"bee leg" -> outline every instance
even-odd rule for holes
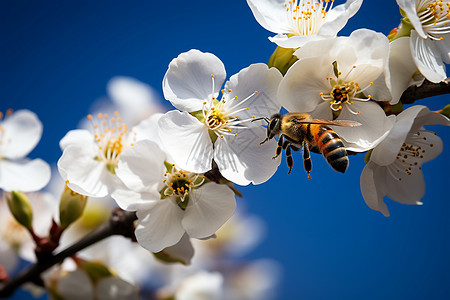
[[[278,145],[276,151],[276,155],[271,159],[276,159],[281,153],[283,148],[284,150],[285,148],[283,143],[283,139],[284,140],[282,135],[281,135],[278,140]]]
[[[300,148],[291,144],[290,146],[292,150],[296,152],[300,150]]]
[[[306,170],[308,177],[306,178],[311,179],[310,172],[312,169],[312,163],[310,157],[310,153],[308,144],[305,142],[303,145],[303,154],[304,164],[305,172]]]
[[[290,174],[293,166],[293,159],[291,153],[291,147],[292,147],[289,143],[286,147],[286,152],[285,150],[287,164],[289,168],[288,175]]]
[[[265,143],[265,142],[269,140],[270,139],[266,138],[261,142],[258,144],[261,145]]]

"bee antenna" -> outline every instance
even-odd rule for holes
[[[259,118],[254,119],[250,122],[252,122],[260,120],[265,120],[267,123],[268,125],[270,121],[270,119],[266,117],[261,117]]]

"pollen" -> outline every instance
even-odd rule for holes
[[[95,159],[97,159],[105,162],[107,169],[113,173],[118,161],[120,155],[124,149],[132,144],[136,141],[135,132],[128,132],[128,127],[125,123],[121,123],[122,119],[120,117],[118,112],[114,112],[114,117],[110,119],[108,114],[98,113],[96,119],[91,115],[86,116],[90,120],[94,130],[93,135],[99,151]]]

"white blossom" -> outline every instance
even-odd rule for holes
[[[328,0],[246,0],[259,24],[269,31],[277,33],[275,37],[268,38],[282,48],[298,48],[310,41],[331,38],[335,37],[340,30],[345,26],[347,22],[359,9],[363,0],[349,0],[344,4],[337,6],[333,8],[334,1]]]
[[[389,50],[389,44],[387,38],[383,35],[366,29],[362,29],[353,32],[349,37],[339,37],[332,39],[310,42],[295,52],[299,59],[288,71],[280,84],[277,97],[283,106],[290,112],[304,112],[309,113],[315,118],[327,120],[331,120],[335,114],[338,114],[337,120],[349,120],[358,122],[362,125],[354,128],[333,126],[333,130],[341,137],[347,149],[359,152],[369,150],[382,140],[392,126],[384,111],[378,104],[371,100],[372,96],[378,100],[377,95],[382,94],[390,95],[388,79],[382,80],[378,86],[374,85],[375,80],[386,73]]]
[[[397,0],[398,5],[406,15],[406,23],[410,23],[413,28],[410,33],[410,45],[413,57],[416,64],[421,73],[430,81],[436,83],[444,80],[446,77],[445,63],[450,63],[450,25],[449,21],[450,11],[450,1],[446,0],[441,1],[429,0]]]
[[[166,98],[177,108],[183,111],[171,111],[162,116],[159,122],[162,143],[165,149],[181,168],[198,173],[204,173],[212,168],[212,159],[216,162],[221,174],[227,179],[241,185],[252,183],[257,184],[264,182],[273,175],[280,161],[271,159],[276,147],[275,140],[260,146],[258,145],[266,136],[266,130],[256,122],[251,121],[257,117],[267,117],[279,111],[280,107],[275,97],[277,88],[282,76],[279,71],[262,64],[254,64],[232,76],[221,91],[221,97],[217,98],[226,76],[225,69],[221,61],[212,54],[191,50],[181,54],[171,62],[163,81],[163,91]]]
[[[0,190],[8,191],[17,190],[24,192],[29,192],[38,190],[42,188],[49,182],[51,173],[49,165],[41,159],[35,159],[31,160],[26,157],[34,148],[41,138],[43,127],[37,116],[33,112],[26,110],[19,110],[13,113],[8,111],[4,119],[2,113],[0,113]]]
[[[397,116],[394,127],[390,131],[386,138],[372,151],[370,158],[361,175],[360,184],[363,197],[369,207],[380,212],[389,217],[389,211],[383,200],[384,195],[399,203],[421,205],[421,200],[425,193],[425,183],[422,171],[422,164],[435,158],[442,152],[442,141],[435,133],[424,129],[422,125],[442,124],[450,127],[450,120],[443,115],[432,112],[425,106],[417,105],[407,109]]]
[[[236,204],[234,194],[228,186],[217,184],[213,182],[206,182],[203,175],[182,170],[177,165],[166,163],[166,155],[154,142],[147,140],[137,142],[134,146],[124,151],[120,158],[116,173],[126,186],[126,188],[116,190],[112,195],[120,207],[126,210],[136,211],[138,222],[135,233],[137,240],[141,246],[153,252],[158,252],[179,242],[186,232],[191,238],[205,238],[214,234],[230,217],[234,212]]]

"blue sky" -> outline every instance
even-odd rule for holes
[[[106,84],[110,78],[119,75],[134,77],[154,87],[162,96],[161,83],[169,62],[179,54],[194,48],[217,55],[224,63],[229,77],[252,63],[267,62],[275,47],[267,38],[271,33],[263,29],[255,20],[245,1],[94,1],[17,1],[9,0],[0,2],[1,42],[0,69],[0,110],[27,108],[37,113],[44,126],[43,138],[31,155],[55,164],[61,154],[58,143],[67,131],[75,128],[80,120],[88,114],[91,102],[106,95]],[[247,211],[262,217],[267,224],[267,236],[260,246],[248,256],[249,259],[270,258],[279,261],[283,269],[283,278],[279,288],[279,299],[450,299],[450,205],[447,187],[450,164],[446,151],[449,146],[450,128],[431,127],[444,141],[444,154],[423,166],[427,187],[422,206],[405,206],[386,199],[392,217],[386,218],[367,207],[360,193],[359,177],[364,164],[362,155],[351,156],[349,169],[345,175],[333,171],[319,155],[313,154],[312,180],[307,180],[301,165],[301,156],[294,154],[294,171],[288,176],[284,160],[275,176],[265,184],[241,188]],[[349,22],[339,35],[349,35],[354,29],[367,28],[386,34],[399,23],[400,14],[394,0],[366,0],[361,9]],[[449,103],[449,95],[416,102],[437,110]]]

